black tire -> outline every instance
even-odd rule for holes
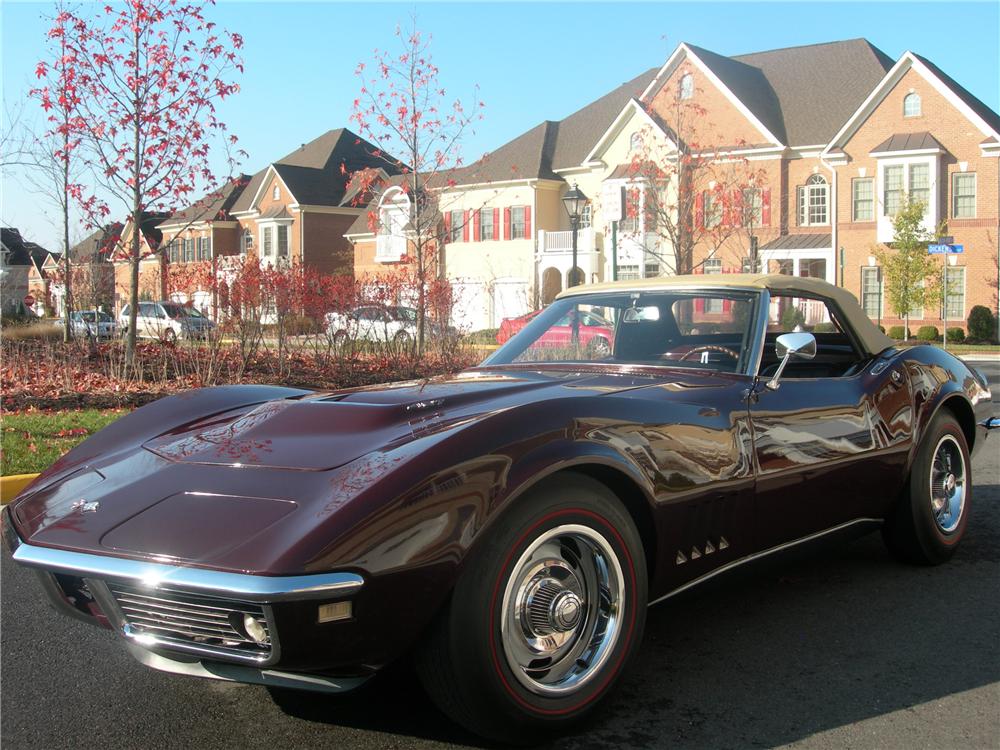
[[[594,357],[601,358],[610,356],[611,352],[611,346],[609,340],[602,336],[596,336],[589,341],[587,346],[588,354]]]
[[[161,338],[164,344],[172,344],[176,343],[177,339],[177,335],[175,331],[171,328],[167,328],[162,334]]]
[[[614,686],[639,648],[646,613],[647,587],[645,559],[639,532],[619,500],[606,486],[580,475],[561,474],[519,499],[494,523],[463,569],[448,606],[415,656],[415,663],[425,689],[444,712],[467,729],[492,740],[519,744],[539,742],[546,734],[564,729],[589,714]],[[524,651],[540,620],[548,623],[541,628],[563,626],[550,638],[567,640],[548,657],[527,661],[532,670],[514,667],[525,662]],[[586,582],[581,591],[600,590],[600,575],[607,575],[606,596],[578,597],[574,606],[572,587]],[[565,572],[575,564],[578,577]],[[536,667],[547,658],[547,672]]]
[[[968,520],[972,496],[971,465],[965,434],[953,415],[946,410],[936,415],[917,450],[909,476],[896,506],[883,525],[883,538],[891,553],[901,561],[923,565],[938,565],[950,559],[964,535]],[[949,485],[949,475],[954,481]]]

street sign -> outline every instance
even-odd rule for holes
[[[928,247],[928,254],[959,254],[964,252],[964,245],[938,244],[930,244]]]
[[[36,300],[34,296],[30,294],[28,294],[23,298],[23,302],[26,307],[31,308],[35,304]]]

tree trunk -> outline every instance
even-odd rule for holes
[[[63,178],[62,185],[63,241],[65,278],[64,283],[64,329],[63,333],[64,343],[69,343],[72,339],[71,315],[73,307],[72,302],[71,279],[71,268],[69,234],[69,174],[70,170],[69,153],[69,142],[68,133],[64,130],[63,137]]]

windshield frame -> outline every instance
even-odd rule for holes
[[[683,365],[683,369],[756,378],[763,352],[770,297],[768,290],[755,287],[740,287],[705,284],[657,288],[627,289],[589,293],[579,292],[559,297],[537,314],[511,338],[480,363],[479,368],[513,367],[520,369],[536,367],[548,369],[582,369],[605,368],[616,371],[637,370],[678,370],[676,363],[624,362],[605,362],[601,360],[517,362],[511,361],[528,349],[535,340],[556,323],[575,305],[584,304],[601,305],[600,299],[619,300],[626,294],[636,300],[650,297],[695,295],[699,293],[716,292],[748,297],[752,306],[748,318],[749,322],[744,346],[746,353],[741,352],[740,366],[734,371],[697,367],[695,362]]]

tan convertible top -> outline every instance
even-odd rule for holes
[[[854,331],[868,354],[876,354],[893,345],[894,341],[882,333],[863,311],[853,294],[844,289],[815,278],[775,274],[704,274],[661,277],[575,286],[559,294],[558,298],[605,292],[644,291],[668,290],[683,288],[722,288],[767,289],[773,292],[799,292],[807,296],[814,296],[832,300],[842,312],[845,321]]]

